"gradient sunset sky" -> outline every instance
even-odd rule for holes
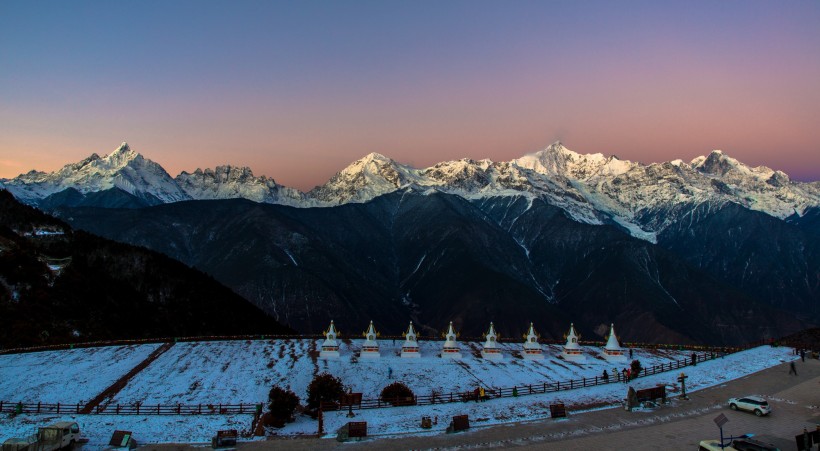
[[[579,153],[601,153],[646,163],[680,158],[687,161],[717,148],[748,164],[779,168],[799,180],[820,180],[820,1],[493,1],[382,1],[286,2],[264,1],[4,1],[0,1],[0,177],[12,177],[32,169],[50,171],[94,153],[107,154],[126,139],[133,149],[164,166],[171,174],[224,164],[245,165],[288,186],[309,190],[366,153],[379,152],[417,168],[457,158],[507,160],[535,151],[558,139]]]

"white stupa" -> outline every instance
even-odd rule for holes
[[[448,329],[444,336],[445,338],[445,342],[442,349],[441,357],[444,358],[461,359],[462,357],[457,341],[457,335],[454,330],[452,322],[450,322]]]
[[[332,320],[327,331],[324,332],[326,338],[321,347],[320,358],[327,359],[337,359],[340,357],[339,350],[339,346],[337,340],[337,332],[333,321]]]
[[[402,335],[405,337],[405,341],[401,349],[401,358],[420,358],[420,353],[419,346],[417,340],[417,335],[413,327],[412,320],[409,325],[408,330]]]
[[[538,342],[538,336],[535,331],[533,323],[531,322],[528,333],[524,336],[525,340],[523,347],[522,357],[525,359],[536,360],[542,360],[544,357],[541,346]]]
[[[481,354],[484,359],[491,360],[503,360],[503,355],[501,351],[498,347],[497,339],[499,335],[495,332],[493,323],[491,322],[488,332],[484,335],[486,339]]]
[[[377,340],[378,334],[375,329],[372,321],[371,320],[367,331],[363,333],[365,339],[360,352],[360,358],[380,358],[379,345]]]
[[[620,347],[614,329],[614,324],[611,324],[611,327],[607,343],[603,349],[602,357],[611,362],[623,362],[627,361],[627,357],[624,354],[624,349]]]
[[[564,359],[578,362],[585,361],[586,359],[582,352],[582,348],[578,342],[579,337],[574,328],[574,324],[571,323],[571,327],[566,337],[567,341],[564,347],[561,355]]]

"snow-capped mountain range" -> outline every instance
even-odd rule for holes
[[[439,191],[472,199],[501,196],[539,197],[563,209],[575,220],[591,224],[613,223],[621,226],[634,236],[651,241],[676,217],[667,213],[679,211],[683,214],[704,203],[717,206],[730,202],[783,219],[794,215],[801,216],[808,208],[820,206],[820,183],[793,182],[785,173],[762,166],[751,168],[717,150],[686,163],[680,160],[646,165],[599,154],[578,154],[557,142],[542,150],[508,162],[464,159],[439,163],[429,168],[419,169],[404,165],[375,152],[354,162],[331,178],[328,182],[306,193],[277,184],[272,178],[254,176],[250,168],[227,166],[181,173],[174,179],[159,165],[135,152],[125,143],[104,158],[96,154],[51,173],[33,171],[0,182],[20,200],[35,205],[67,189],[73,189],[84,195],[116,188],[143,200],[146,205],[191,200],[242,198],[258,202],[304,207],[324,207],[356,202],[367,202],[378,196],[400,190]]]

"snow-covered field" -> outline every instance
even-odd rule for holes
[[[90,400],[99,394],[144,359],[160,345],[158,344],[145,344],[147,345],[119,346],[51,351],[21,354],[0,355],[0,401],[11,402],[76,403]]]
[[[356,359],[359,341],[341,345],[342,358],[337,361],[323,361],[314,357],[320,342],[311,340],[260,340],[252,341],[178,343],[134,378],[116,397],[114,402],[231,404],[264,402],[270,387],[276,385],[288,387],[304,400],[307,386],[315,374],[327,371],[342,378],[343,383],[368,398],[376,397],[383,387],[394,381],[406,382],[418,395],[427,395],[433,390],[444,392],[471,390],[480,385],[487,387],[505,387],[599,376],[605,370],[612,371],[613,365],[597,358],[597,348],[585,348],[587,362],[578,365],[559,358],[560,346],[545,346],[547,358],[542,361],[527,361],[511,355],[520,350],[520,344],[502,344],[506,356],[503,362],[488,362],[476,356],[481,344],[462,343],[462,362],[443,360],[435,356],[441,347],[441,342],[421,342],[422,359],[402,359],[397,356],[402,341],[382,340],[381,345],[382,358],[377,360]],[[92,398],[155,349],[157,345],[145,345],[0,356],[0,400],[15,401],[75,402]],[[572,407],[615,403],[624,397],[625,387],[621,383],[555,393],[489,400],[482,403],[459,403],[357,411],[356,421],[367,421],[369,435],[420,432],[419,423],[422,415],[438,417],[440,421],[431,433],[441,433],[452,415],[468,413],[474,426],[530,420],[548,416],[548,405],[559,399]],[[31,434],[38,425],[63,419],[77,421],[91,440],[91,447],[104,444],[114,429],[128,429],[140,442],[206,442],[216,430],[230,428],[249,430],[252,415],[204,416],[21,415],[14,418],[0,418],[0,439]],[[764,369],[791,358],[789,348],[760,347],[686,368],[690,390],[708,387]],[[686,357],[690,352],[666,351],[647,351],[636,349],[634,357],[646,367]],[[674,371],[635,380],[632,384],[636,389],[663,384],[674,386],[678,372]],[[316,434],[317,422],[300,416],[297,421],[280,430],[279,434]],[[345,412],[325,414],[325,430],[332,432],[349,420]]]

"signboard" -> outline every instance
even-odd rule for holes
[[[348,438],[362,438],[367,437],[367,422],[348,422]]]
[[[820,430],[816,430],[811,432],[807,432],[805,435],[802,433],[795,436],[796,445],[798,450],[810,450],[812,445],[820,442]],[[808,443],[805,443],[804,438],[808,438]]]
[[[713,420],[718,427],[720,428],[724,425],[729,421],[727,417],[723,414],[722,413],[715,418]]]
[[[665,402],[666,398],[666,386],[659,386],[657,387],[639,390],[636,393],[638,401],[649,401],[653,400],[660,399]]]
[[[456,432],[466,430],[470,428],[469,424],[469,420],[467,415],[459,415],[453,417],[453,431]]]
[[[109,443],[109,446],[120,447],[124,447],[128,446],[132,433],[128,431],[115,430],[113,434]]]
[[[565,406],[562,402],[558,404],[550,404],[550,410],[551,418],[566,418],[567,414]]]
[[[362,401],[362,393],[350,393],[346,394],[343,394],[340,399],[340,407],[348,407],[352,405],[356,406],[360,406]]]
[[[234,429],[230,430],[219,430],[214,440],[212,440],[213,444],[219,447],[226,446],[236,446],[238,435],[238,431]]]

